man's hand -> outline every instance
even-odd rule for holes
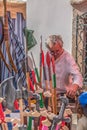
[[[71,87],[67,89],[67,96],[71,98],[75,98],[76,93],[79,87],[77,84],[72,84],[72,86]]]

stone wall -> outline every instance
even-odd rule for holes
[[[85,68],[85,60],[84,62],[85,57],[84,52],[85,52],[84,47],[84,42],[81,42],[84,41],[84,31],[81,29],[79,29],[79,35],[81,32],[81,36],[82,40],[81,40],[79,36],[78,35],[78,39],[77,43],[78,49],[76,47],[76,28],[77,30],[76,25],[77,15],[81,15],[85,13],[86,12],[81,12],[74,8],[73,7],[73,12],[72,27],[72,54],[75,60],[76,60],[76,55],[77,57],[77,61],[75,62],[77,62],[81,72],[84,78]],[[83,19],[81,25],[83,23],[84,25],[83,21],[84,23]],[[82,52],[82,55],[79,53]],[[87,86],[85,83],[84,82],[85,86]]]
[[[76,9],[73,8],[73,13],[72,26],[72,54],[75,59],[76,59],[76,20],[77,14],[80,14],[80,12]]]

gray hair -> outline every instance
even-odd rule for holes
[[[56,45],[54,44],[58,43],[62,46],[63,46],[63,41],[61,35],[50,35],[47,40],[46,42],[46,46],[49,47],[50,41],[52,45]],[[59,41],[60,41],[61,42],[59,42]]]

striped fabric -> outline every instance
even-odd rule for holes
[[[23,33],[23,29],[26,25],[26,21],[23,19],[22,14],[18,13],[16,19],[11,19],[10,17],[10,13],[8,13],[8,17],[9,21],[8,19],[9,27],[9,33],[10,37],[9,39],[10,47],[10,51],[13,58],[13,59],[18,71],[18,74],[14,74],[16,73],[12,71],[11,73],[10,73],[3,62],[1,62],[1,68],[0,73],[1,71],[0,75],[1,73],[1,81],[2,81],[7,78],[11,76],[15,76],[15,81],[19,78],[17,77],[22,77],[24,85],[23,83],[24,87],[26,84],[25,76],[22,70],[22,65],[21,67],[20,61],[25,57],[24,46],[24,40]],[[2,47],[2,51],[7,62],[9,65],[9,61],[6,51],[5,44],[3,41]]]

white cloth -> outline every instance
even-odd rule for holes
[[[77,126],[77,130],[87,130],[87,117],[83,116],[78,120]]]

